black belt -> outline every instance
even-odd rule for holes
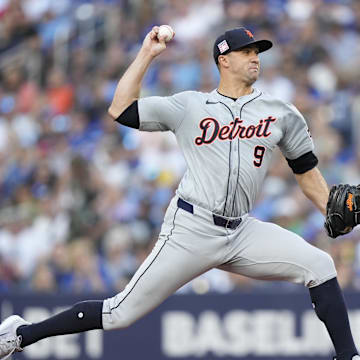
[[[213,214],[213,220],[215,225],[224,227],[225,228],[235,229],[239,226],[242,221],[242,218],[232,219],[232,220]],[[187,202],[180,198],[179,198],[177,202],[178,207],[188,212],[193,214],[194,212],[193,205]]]

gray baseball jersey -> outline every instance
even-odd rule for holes
[[[299,236],[274,224],[259,221],[248,215],[261,188],[274,149],[279,146],[286,159],[295,159],[314,149],[305,120],[295,108],[255,89],[250,95],[244,96],[235,101],[219,94],[216,90],[210,93],[184,92],[168,97],[151,97],[140,99],[138,105],[141,131],[173,131],[186,160],[188,168],[167,210],[158,240],[152,251],[123,291],[103,303],[103,326],[105,330],[126,327],[153,309],[185,283],[212,268],[217,268],[257,279],[289,281],[311,287],[316,286],[336,276],[336,270],[332,259],[327,253],[309,244]]]
[[[140,129],[148,131],[163,131],[170,130],[175,133],[179,145],[184,155],[188,168],[178,188],[178,195],[184,199],[218,214],[229,217],[238,217],[250,211],[261,188],[274,150],[278,145],[286,158],[294,159],[314,149],[305,120],[295,107],[254,89],[252,94],[241,97],[236,101],[221,95],[215,89],[211,94],[192,91],[183,92],[169,97],[147,97],[139,100]]]

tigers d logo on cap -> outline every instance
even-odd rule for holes
[[[253,38],[254,37],[251,31],[247,30],[245,30],[246,34],[251,38]]]

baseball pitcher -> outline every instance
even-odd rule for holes
[[[304,285],[308,288],[315,312],[326,327],[335,349],[337,360],[360,359],[350,330],[346,306],[336,276],[334,262],[327,253],[311,245],[297,235],[274,224],[260,221],[250,216],[256,198],[261,190],[274,150],[279,147],[293,172],[302,191],[325,216],[325,227],[329,235],[333,237],[346,233],[359,223],[358,214],[360,199],[358,186],[338,185],[329,192],[327,184],[317,168],[318,160],[313,151],[314,147],[304,118],[296,108],[256,89],[253,85],[259,77],[260,67],[259,53],[272,48],[270,40],[255,40],[250,30],[238,28],[227,31],[214,41],[213,56],[221,77],[218,88],[209,93],[186,91],[167,97],[139,97],[142,79],[153,59],[166,49],[165,37],[159,34],[159,27],[155,26],[147,35],[137,56],[119,81],[109,112],[113,119],[124,125],[144,131],[173,131],[185,158],[187,169],[167,210],[158,240],[153,250],[121,293],[103,301],[84,301],[61,313],[42,322],[30,324],[15,314],[0,325],[0,359],[4,358],[45,337],[99,329],[109,330],[125,328],[152,310],[187,282],[212,268],[217,268],[256,279],[269,280],[282,280]]]

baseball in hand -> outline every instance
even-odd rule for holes
[[[170,27],[172,26],[166,25],[162,25],[159,27],[158,38],[162,37],[166,43],[167,42],[170,41],[174,36],[174,30]]]

